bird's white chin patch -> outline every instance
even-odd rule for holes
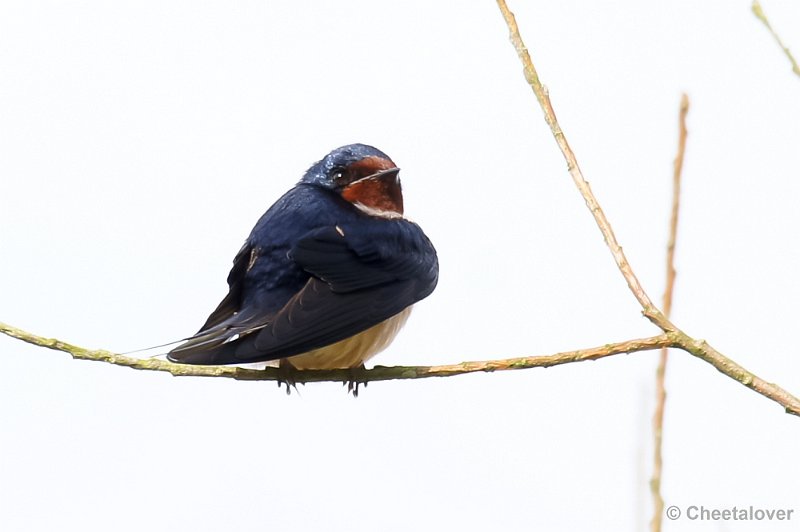
[[[382,210],[362,204],[364,203],[356,202],[352,204],[366,214],[372,216],[390,219],[404,219],[403,214],[393,211]]]

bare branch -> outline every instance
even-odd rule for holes
[[[787,412],[800,416],[800,400],[778,386],[761,379],[726,357],[701,340],[696,340],[677,328],[650,300],[636,277],[615,237],[610,225],[579,168],[576,160],[557,121],[547,92],[541,83],[520,36],[513,16],[503,0],[497,1],[510,29],[512,40],[525,67],[525,74],[535,93],[545,114],[545,118],[567,162],[569,172],[591,211],[618,266],[632,292],[642,307],[644,315],[662,330],[662,335],[610,344],[599,347],[539,357],[523,357],[436,366],[385,367],[377,366],[371,369],[311,370],[289,372],[275,368],[257,370],[226,366],[201,366],[176,364],[158,359],[138,359],[101,350],[89,350],[54,339],[43,338],[10,326],[0,323],[0,332],[32,344],[69,353],[73,358],[105,362],[137,369],[168,372],[177,376],[199,376],[232,378],[242,380],[290,380],[297,383],[327,381],[358,382],[452,376],[466,373],[500,371],[543,367],[602,358],[618,354],[672,347],[682,349],[709,363],[724,374],[782,405]]]
[[[666,283],[663,298],[663,309],[666,317],[670,318],[676,273],[674,265],[674,257],[677,234],[680,200],[681,178],[687,137],[686,118],[689,108],[688,96],[684,93],[681,98],[679,116],[679,137],[677,154],[673,164],[673,183],[672,206],[669,228],[669,235],[667,247],[666,272]],[[664,409],[666,400],[665,375],[668,358],[668,348],[661,348],[659,363],[656,374],[656,406],[653,418],[654,438],[654,465],[650,485],[654,503],[654,509],[650,527],[653,532],[660,532],[662,528],[662,519],[664,508],[664,501],[661,492],[661,484],[663,464],[662,450]]]
[[[682,169],[684,160],[687,136],[686,118],[689,110],[689,100],[687,94],[682,94],[679,113],[679,136],[677,153],[673,163],[673,184],[672,205],[669,229],[669,235],[667,247],[666,270],[666,283],[663,298],[663,312],[668,318],[671,314],[674,286],[676,275],[674,260],[679,214]]]
[[[800,400],[778,386],[767,382],[746,370],[711,347],[704,341],[695,340],[676,327],[652,302],[635,275],[622,250],[604,213],[583,176],[576,159],[557,120],[548,92],[540,80],[527,49],[521,37],[514,15],[508,8],[505,0],[497,0],[497,4],[508,26],[511,40],[523,65],[525,77],[532,89],[544,113],[545,119],[567,163],[568,171],[590,210],[610,250],[619,269],[633,294],[642,307],[644,315],[667,334],[674,335],[680,348],[711,364],[721,372],[782,405],[788,413],[800,416]]]
[[[665,331],[670,329],[668,323],[646,293],[632,269],[603,211],[591,190],[589,183],[584,178],[576,158],[558,122],[546,87],[542,84],[526,47],[522,39],[513,13],[508,9],[505,0],[496,0],[509,28],[511,40],[523,64],[525,77],[531,87],[544,113],[544,117],[567,163],[568,170],[575,184],[581,193],[599,228],[615,260],[631,291],[642,307],[646,316]]]
[[[31,344],[68,353],[75,359],[97,361],[136,369],[168,372],[176,376],[221,377],[253,381],[280,381],[290,377],[291,382],[304,383],[327,381],[366,383],[376,381],[417,379],[435,377],[445,377],[471,373],[518,370],[539,367],[548,367],[570,363],[599,359],[619,354],[653,350],[677,345],[669,334],[608,344],[597,347],[542,356],[509,358],[497,360],[475,361],[435,366],[379,366],[369,369],[362,368],[331,370],[317,370],[287,371],[272,367],[261,369],[250,369],[233,366],[211,366],[178,364],[155,358],[141,359],[117,354],[103,350],[90,350],[55,339],[44,338],[0,322],[0,332]]]
[[[776,384],[768,382],[750,372],[709,345],[705,340],[698,340],[691,337],[679,330],[674,335],[678,345],[673,347],[677,347],[690,353],[714,366],[717,370],[758,393],[782,405],[787,413],[800,416],[800,400]]]
[[[793,72],[800,77],[800,67],[792,55],[788,47],[784,45],[784,43],[772,27],[758,0],[754,0],[751,7],[753,14],[764,24],[783,51],[791,63]]]

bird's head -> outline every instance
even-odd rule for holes
[[[338,194],[344,199],[371,215],[394,217],[403,215],[403,202],[401,185],[399,175],[400,170],[388,156],[374,147],[362,144],[351,144],[333,150],[306,172],[301,182],[330,190]]]

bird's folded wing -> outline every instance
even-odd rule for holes
[[[339,341],[365,330],[398,313],[431,293],[438,279],[438,264],[435,251],[428,240],[416,225],[406,221],[374,223],[368,232],[361,228],[351,231],[349,227],[326,227],[310,232],[293,247],[290,257],[311,275],[305,286],[274,314],[262,316],[243,310],[203,331],[170,353],[171,359],[189,363],[224,364],[273,360],[298,354]]]
[[[400,280],[424,280],[430,276],[431,269],[437,266],[435,250],[421,231],[416,225],[406,221],[374,222],[370,230],[350,231],[348,226],[325,227],[311,232],[298,242],[291,251],[291,256],[302,268],[326,282],[335,293],[345,293],[378,286]]]
[[[297,354],[345,339],[385,320],[430,294],[435,286],[438,276],[438,265],[435,251],[418,226],[405,221],[373,224],[372,231],[350,232],[347,227],[330,227],[314,231],[298,242],[291,252],[292,258],[312,275],[305,287],[284,306],[256,336],[253,346],[258,357],[280,358]],[[237,355],[248,357],[247,348],[244,344],[237,349]]]

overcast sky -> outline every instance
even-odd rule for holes
[[[49,2],[6,0],[0,8],[0,321],[80,345],[126,352],[193,334],[224,295],[231,261],[258,217],[316,161],[336,146],[361,141],[387,152],[402,169],[406,214],[421,225],[438,249],[441,266],[438,290],[416,306],[405,330],[375,364],[431,364],[554,353],[658,333],[640,314],[570,176],[528,87],[495,2],[221,2]],[[651,419],[656,352],[552,368],[427,380],[373,383],[355,400],[337,383],[308,384],[289,397],[273,383],[175,377],[85,361],[1,337],[0,350],[0,529],[10,531],[99,530],[348,530],[643,530],[650,516]],[[800,79],[746,2],[512,2],[520,28],[576,155],[646,290],[660,301],[680,93],[686,90],[691,102],[673,321],[767,380],[800,395],[800,347],[797,340],[800,260]],[[667,522],[665,530],[794,530],[800,522],[800,420],[688,354],[674,352],[668,369],[663,491],[667,506],[794,508],[792,522]],[[764,0],[763,7],[789,47],[800,53],[800,5],[788,0]]]

